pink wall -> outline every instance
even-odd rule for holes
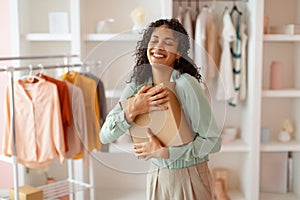
[[[12,55],[12,50],[10,40],[11,42],[10,33],[10,22],[9,18],[10,14],[10,6],[9,4],[10,0],[0,0],[0,25],[1,29],[0,34],[0,57],[2,57]],[[2,139],[4,131],[5,119],[4,103],[5,97],[5,92],[8,82],[6,73],[2,72],[0,72],[0,147],[2,147]],[[0,189],[10,188],[13,187],[13,174],[12,165],[0,161],[0,172],[1,176],[0,183]],[[4,63],[0,63],[0,67],[2,64]]]

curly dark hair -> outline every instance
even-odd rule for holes
[[[134,79],[137,84],[143,84],[147,82],[152,76],[152,69],[147,56],[147,47],[150,40],[152,34],[155,28],[164,25],[173,30],[174,35],[179,41],[178,47],[178,51],[181,55],[181,56],[174,65],[174,69],[179,71],[182,74],[187,73],[194,77],[199,81],[201,81],[201,76],[197,69],[197,67],[194,62],[188,55],[190,48],[189,38],[188,34],[182,24],[176,19],[172,18],[173,19],[160,19],[151,23],[146,29],[142,31],[143,36],[141,40],[137,42],[136,50],[134,54],[135,58],[135,63],[131,77],[129,81],[131,83]]]

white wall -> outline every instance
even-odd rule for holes
[[[10,33],[10,22],[9,18],[10,14],[10,1],[8,0],[0,0],[0,25],[1,29],[0,34],[0,57],[4,57],[10,55],[11,55],[12,51],[10,40],[11,40]],[[2,139],[4,131],[5,123],[5,109],[4,105],[5,95],[6,88],[8,83],[6,73],[2,72],[0,72],[0,142],[0,147],[2,147]],[[13,178],[12,165],[6,163],[0,162],[0,172],[1,176],[0,183],[0,189],[2,189],[9,188],[13,186]],[[1,61],[0,66],[4,65]]]

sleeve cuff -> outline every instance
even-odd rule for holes
[[[168,147],[169,151],[169,159],[172,160],[179,160],[177,159],[182,158],[183,155],[188,148],[188,145],[183,145],[185,146],[176,147],[174,146]]]
[[[127,131],[131,126],[132,125],[128,123],[125,117],[125,114],[123,109],[118,115],[118,119],[119,117],[121,124],[120,122],[120,126],[119,128],[123,131]]]

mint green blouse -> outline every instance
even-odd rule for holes
[[[181,74],[174,70],[171,76],[171,81],[175,81],[175,90],[190,128],[195,136],[195,139],[189,143],[181,146],[169,147],[169,159],[164,159],[152,158],[151,161],[156,165],[162,168],[176,169],[188,167],[204,162],[208,161],[208,155],[219,151],[221,147],[221,141],[220,132],[218,128],[209,104],[206,98],[204,91],[198,81],[190,75],[185,73]],[[130,127],[126,120],[122,109],[118,103],[110,112],[107,116],[105,122],[101,128],[100,137],[102,144],[111,143],[125,133]],[[125,88],[121,96],[120,101],[128,98],[136,94],[143,85],[137,85],[133,82],[130,82]]]

